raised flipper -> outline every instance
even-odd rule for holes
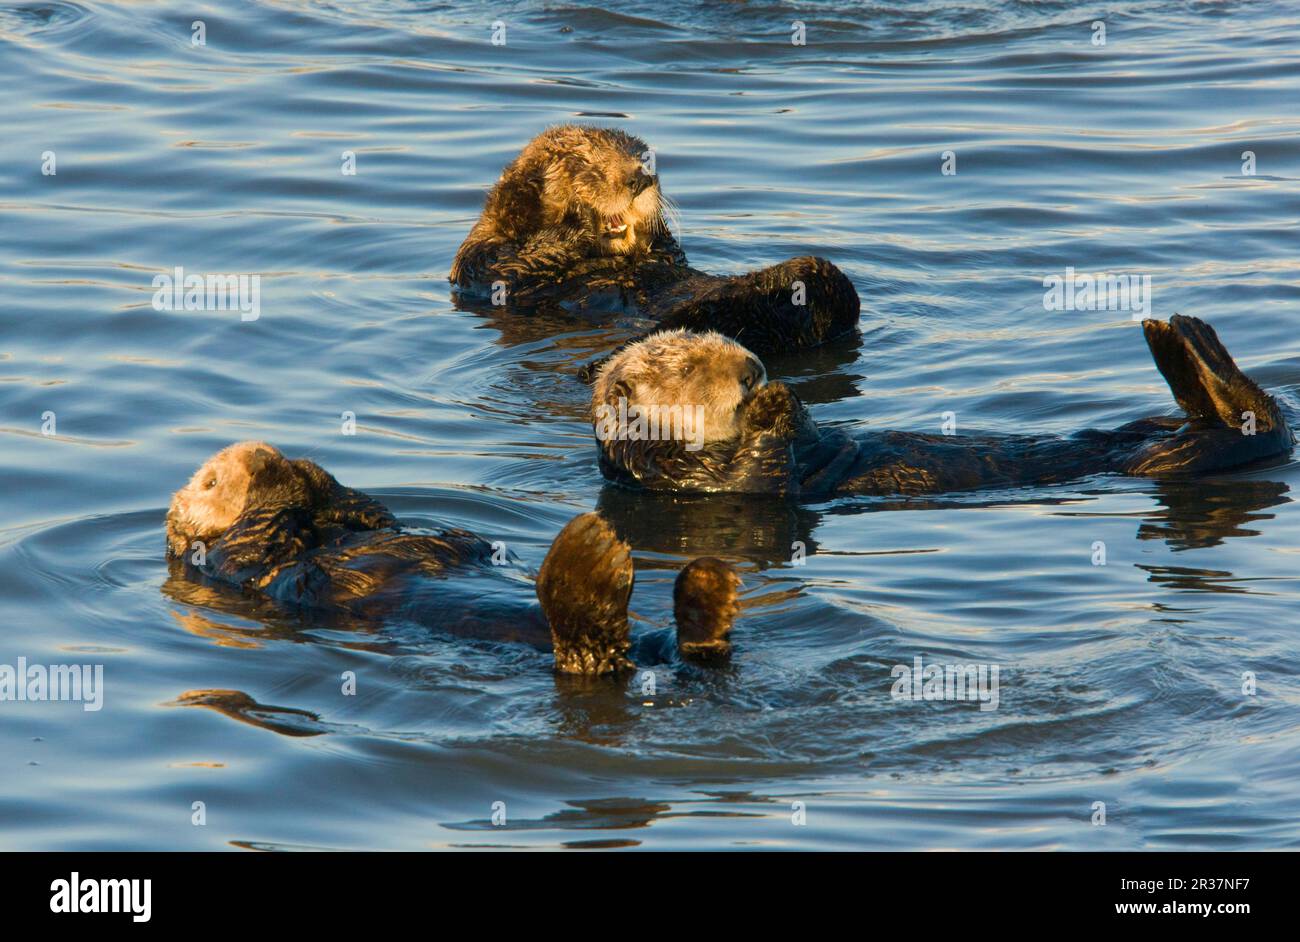
[[[697,274],[657,296],[645,314],[658,321],[660,329],[684,327],[695,330],[715,330],[743,342],[748,349],[761,356],[815,346],[854,329],[860,316],[860,300],[850,280],[833,263],[817,257],[800,257],[751,273],[730,277]]]
[[[630,549],[598,514],[588,512],[571,520],[554,540],[540,570],[537,582],[537,595],[549,623],[557,670],[564,673],[594,675],[629,669],[633,666],[625,655],[631,643],[627,612],[634,579]]]
[[[609,353],[579,368],[578,377],[590,385],[603,365],[627,347],[665,329],[684,328],[699,332],[714,330],[741,342],[757,355],[781,354],[822,344],[853,329],[858,323],[861,303],[851,282],[833,263],[817,257],[800,257],[748,274],[728,277],[712,275],[691,269],[689,276],[676,282],[664,275],[647,276],[648,262],[639,263],[638,278],[659,293],[646,302],[641,313],[658,322],[652,329],[632,337]],[[803,304],[795,304],[795,282],[804,284]]]
[[[1152,356],[1189,421],[1173,435],[1146,446],[1123,468],[1129,474],[1203,473],[1232,467],[1286,452],[1294,440],[1277,402],[1239,369],[1211,326],[1196,318],[1174,314],[1168,323],[1146,319],[1142,325]]]
[[[1211,326],[1196,318],[1175,314],[1168,323],[1149,319],[1143,322],[1144,333],[1156,364],[1166,379],[1176,400],[1190,419],[1217,419],[1224,425],[1239,429],[1243,422],[1243,411],[1255,414],[1257,432],[1286,425],[1275,400],[1239,369]]]
[[[725,659],[731,652],[729,634],[740,607],[736,595],[742,581],[729,564],[713,557],[702,557],[691,562],[679,574],[674,585],[674,608],[678,647],[683,656],[706,661]]]

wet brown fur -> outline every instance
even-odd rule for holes
[[[559,672],[599,675],[631,668],[625,654],[630,644],[627,607],[634,580],[630,549],[598,515],[589,513],[573,519],[554,540],[539,573],[536,588],[544,619],[522,598],[512,596],[506,578],[495,584],[493,600],[468,595],[457,613],[455,588],[443,585],[448,574],[475,572],[495,579],[501,568],[493,564],[493,545],[470,531],[451,529],[420,533],[402,528],[385,506],[366,494],[344,486],[312,461],[289,459],[265,442],[245,442],[227,447],[208,460],[173,498],[166,519],[167,553],[187,574],[245,589],[295,608],[374,619],[396,613],[433,626],[489,637],[530,639],[529,622],[549,637]],[[429,602],[429,579],[440,596]],[[728,605],[726,597],[714,596],[720,606]]]
[[[743,336],[748,347],[762,354],[812,346],[852,330],[857,324],[860,303],[852,284],[832,263],[816,257],[800,257],[745,275],[718,277],[692,268],[664,220],[668,203],[656,174],[647,173],[647,144],[622,130],[568,125],[550,128],[529,142],[488,193],[482,213],[458,251],[448,277],[467,299],[490,292],[498,283],[506,289],[506,303],[514,309],[580,312],[617,310],[645,316],[668,328],[715,329],[731,337]],[[611,221],[627,225],[626,233],[610,237]]]
[[[458,251],[450,273],[452,283],[464,286],[504,276],[516,281],[549,273],[572,258],[647,253],[655,237],[668,233],[657,176],[645,173],[649,149],[644,142],[620,130],[566,125],[549,128],[529,142],[489,191],[481,216]],[[616,221],[628,226],[624,233],[610,235],[610,224]]]
[[[714,557],[701,557],[691,562],[679,573],[674,586],[674,614],[677,625],[678,646],[683,655],[704,660],[724,658],[731,653],[730,631],[740,610],[737,594],[741,579],[730,565]]]
[[[822,497],[838,494],[921,495],[1035,483],[1052,483],[1106,471],[1145,477],[1213,472],[1285,453],[1294,441],[1278,403],[1238,369],[1208,323],[1176,314],[1169,322],[1145,321],[1143,327],[1148,347],[1186,416],[1147,418],[1110,431],[1086,430],[1066,438],[1051,436],[947,436],[892,431],[852,436],[840,429],[820,430],[794,394],[781,382],[760,385],[737,405],[732,436],[713,440],[693,453],[674,441],[597,440],[602,473],[617,483],[671,491],[729,491]],[[657,348],[652,358],[633,346],[615,355],[597,374],[597,397],[624,386],[623,369],[629,369],[639,396],[663,402],[682,382],[670,372],[679,364],[696,363],[691,348],[712,349],[716,342],[687,332],[644,342],[681,346],[675,353]],[[737,357],[714,357],[720,385],[732,384]],[[1255,415],[1255,434],[1244,434],[1243,415]],[[657,380],[649,363],[665,364]]]

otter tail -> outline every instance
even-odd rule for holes
[[[537,594],[550,627],[557,670],[563,673],[597,675],[632,667],[625,655],[630,645],[628,606],[634,580],[630,549],[599,515],[590,512],[572,519],[554,540],[540,570],[537,582]]]
[[[1136,474],[1215,471],[1286,452],[1294,441],[1277,402],[1239,369],[1211,326],[1196,318],[1176,314],[1167,322],[1144,320],[1144,334],[1156,364],[1189,421],[1177,434],[1146,447],[1127,470]]]
[[[701,557],[691,562],[679,573],[674,586],[674,613],[676,622],[678,647],[683,656],[706,661],[724,658],[731,652],[729,635],[739,608],[736,594],[742,582],[731,565],[721,560],[710,557]]]

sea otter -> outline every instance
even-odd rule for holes
[[[837,495],[923,495],[1009,485],[1053,483],[1105,471],[1146,477],[1218,471],[1288,452],[1294,440],[1277,402],[1239,370],[1211,327],[1196,318],[1174,315],[1169,322],[1145,320],[1142,327],[1150,350],[1184,416],[1144,418],[1113,430],[1086,430],[1070,436],[957,436],[888,431],[850,435],[841,430],[821,430],[794,394],[782,382],[767,383],[761,360],[738,343],[716,333],[665,332],[627,347],[599,367],[591,402],[602,473],[622,484],[669,491],[729,491],[815,497]],[[689,437],[673,433],[689,423],[674,418],[694,414]]]
[[[573,518],[554,540],[538,574],[535,590],[542,611],[528,602],[526,585],[511,568],[493,564],[493,545],[465,530],[416,531],[402,527],[385,506],[364,493],[344,486],[316,464],[304,459],[289,460],[270,444],[252,441],[231,445],[210,458],[174,496],[166,517],[167,553],[186,573],[254,592],[296,609],[368,618],[398,617],[459,633],[529,642],[553,648],[556,669],[562,673],[598,675],[630,669],[628,605],[635,577],[629,548],[596,513]],[[687,658],[730,651],[729,635],[738,609],[739,578],[729,564],[712,558],[693,561],[678,577],[675,594],[680,652]]]
[[[529,142],[487,194],[482,214],[457,252],[448,277],[465,298],[491,297],[494,284],[505,293],[492,300],[519,310],[559,310],[607,314],[620,311],[655,320],[660,326],[715,330],[738,338],[760,354],[815,346],[855,328],[861,305],[852,283],[837,267],[822,258],[800,257],[748,274],[725,278],[692,269],[665,222],[666,201],[646,143],[622,130],[572,125],[549,128]]]

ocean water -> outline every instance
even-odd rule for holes
[[[861,336],[768,363],[826,422],[936,432],[949,412],[959,428],[1064,433],[1174,410],[1129,310],[1045,310],[1043,278],[1069,269],[1150,277],[1150,316],[1190,313],[1211,321],[1244,367],[1293,408],[1299,383],[1300,27],[1288,2],[830,2],[430,3],[385,0],[174,3],[0,2],[0,664],[102,664],[103,704],[0,702],[0,847],[12,849],[526,848],[1261,849],[1300,846],[1300,517],[1294,459],[1183,484],[1100,476],[1063,485],[909,501],[846,499],[820,503],[647,499],[602,484],[576,369],[628,336],[628,327],[460,311],[445,281],[450,261],[502,166],[541,128],[568,120],[624,127],[650,142],[693,264],[735,273],[805,253],[831,257],[863,297]],[[583,684],[555,677],[544,651],[393,625],[328,627],[168,579],[161,528],[169,496],[218,447],[263,438],[382,498],[406,521],[463,525],[505,543],[531,568],[569,517],[598,507],[636,550],[636,677]],[[729,668],[703,671],[671,656],[670,586],[684,560],[708,552],[740,566],[746,603]],[[179,267],[190,273],[259,273],[261,312],[155,310],[152,277]],[[998,667],[999,705],[893,700],[892,667],[925,662]]]

